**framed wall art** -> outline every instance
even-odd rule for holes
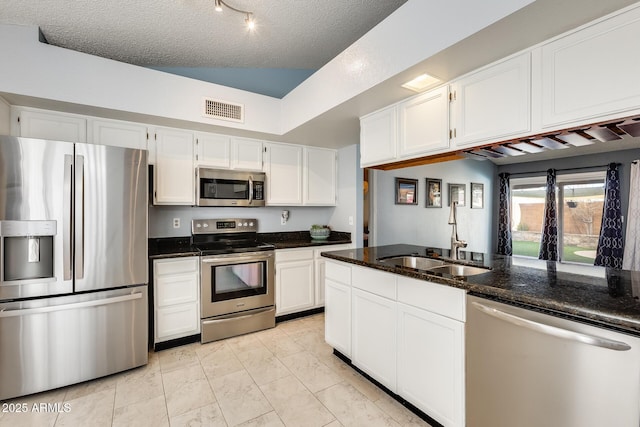
[[[482,209],[484,206],[484,185],[481,183],[471,183],[471,209]]]
[[[418,191],[418,180],[414,179],[399,178],[395,178],[395,204],[413,205],[417,205]]]
[[[448,201],[449,207],[453,201],[459,202],[456,206],[461,207],[465,206],[465,196],[466,184],[453,184],[448,184],[448,189],[449,197]]]
[[[429,208],[442,208],[442,180],[438,179],[426,178],[426,186],[427,190],[426,207]]]

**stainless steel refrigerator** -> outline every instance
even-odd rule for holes
[[[0,400],[34,393],[96,378],[146,364],[148,344],[147,194],[148,186],[146,151],[96,145],[0,136]]]

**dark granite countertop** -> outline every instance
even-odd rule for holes
[[[308,231],[297,231],[295,232],[267,233],[258,233],[258,240],[266,243],[273,244],[276,249],[282,249],[345,244],[351,243],[351,237],[349,232],[332,232],[328,239],[324,240],[311,239]],[[191,237],[173,237],[171,238],[152,238],[148,239],[148,251],[150,259],[157,259],[173,257],[179,257],[199,255],[200,253],[196,247],[192,245]]]
[[[266,242],[274,245],[276,249],[300,248],[302,247],[321,246],[341,244],[347,244],[351,243],[351,234],[347,232],[340,232],[332,231],[329,238],[323,240],[317,239],[311,239],[309,231],[297,231],[295,232],[267,233],[259,233],[258,236],[259,240]]]
[[[411,245],[390,245],[385,246],[325,252],[323,256],[341,261],[464,289],[477,296],[501,300],[507,303],[522,304],[597,325],[627,332],[640,336],[640,272],[635,272],[598,268],[606,277],[595,277],[567,272],[572,267],[566,264],[461,251],[461,263],[491,268],[486,273],[470,276],[463,280],[448,275],[436,275],[381,263],[380,258],[414,254],[423,256],[448,258],[450,251]]]
[[[175,257],[197,256],[201,253],[191,244],[191,237],[177,237],[175,238],[152,238],[148,239],[148,254],[150,259],[157,259]]]

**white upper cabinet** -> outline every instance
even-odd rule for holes
[[[200,132],[195,132],[196,144],[196,166],[201,166],[213,168],[229,169],[231,165],[231,136]]]
[[[542,46],[542,127],[548,127],[593,122],[599,119],[609,119],[613,115],[624,115],[633,110],[635,115],[640,107],[640,57],[637,53],[637,43],[640,38],[640,6],[623,13],[616,15],[551,42]]]
[[[235,169],[257,171],[263,171],[263,145],[262,141],[244,138],[232,137],[231,140],[231,168]]]
[[[303,204],[308,205],[336,205],[337,170],[337,154],[335,150],[310,147],[305,147],[303,150],[304,159],[303,164]]]
[[[302,173],[303,169],[302,158],[303,147],[295,145],[272,143],[265,143],[265,161],[266,183],[266,204],[271,205],[302,205]]]
[[[147,137],[148,133],[146,125],[142,124],[116,120],[93,118],[89,118],[87,123],[88,131],[88,141],[89,143],[138,149],[147,149]]]
[[[156,164],[154,170],[154,204],[161,205],[195,205],[195,199],[194,143],[192,132],[179,129],[157,128],[155,132],[155,146]]]
[[[510,59],[490,66],[454,82],[451,86],[452,100],[451,107],[452,135],[456,146],[467,146],[489,141],[494,141],[531,131],[531,113],[530,109],[531,101],[531,54],[527,52]]]
[[[87,142],[86,123],[86,119],[80,116],[50,111],[18,107],[14,107],[12,111],[17,123],[17,129],[13,132],[15,136],[84,143]]]
[[[448,111],[449,107],[448,92],[448,87],[444,86],[412,98],[399,104],[399,159],[408,158],[425,155],[435,151],[441,151],[449,147],[449,136]]]
[[[398,114],[397,106],[395,105],[370,114],[361,118],[360,123],[360,139],[361,167],[380,164],[394,160],[396,156],[396,149],[398,137]]]

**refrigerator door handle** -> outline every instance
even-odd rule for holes
[[[595,336],[572,331],[554,326],[541,323],[504,312],[495,308],[486,306],[476,302],[472,302],[473,307],[488,315],[515,325],[539,332],[548,335],[554,336],[562,339],[566,339],[616,351],[626,351],[631,349],[631,346],[623,342]]]
[[[84,200],[85,196],[84,179],[84,156],[80,155],[76,155],[75,193],[76,197],[75,206],[76,211],[75,220],[75,273],[76,279],[84,279],[84,225],[85,221],[84,214]]]
[[[60,305],[23,309],[18,309],[0,310],[0,318],[4,318],[54,312],[60,311],[106,305],[129,301],[140,299],[144,295],[140,292],[132,293],[132,294],[95,300]]]
[[[73,231],[72,227],[73,213],[72,186],[73,164],[73,156],[68,154],[64,156],[63,201],[63,229],[62,233],[63,243],[63,272],[64,280],[67,281],[72,279],[72,263],[71,259],[72,249],[72,241]]]

